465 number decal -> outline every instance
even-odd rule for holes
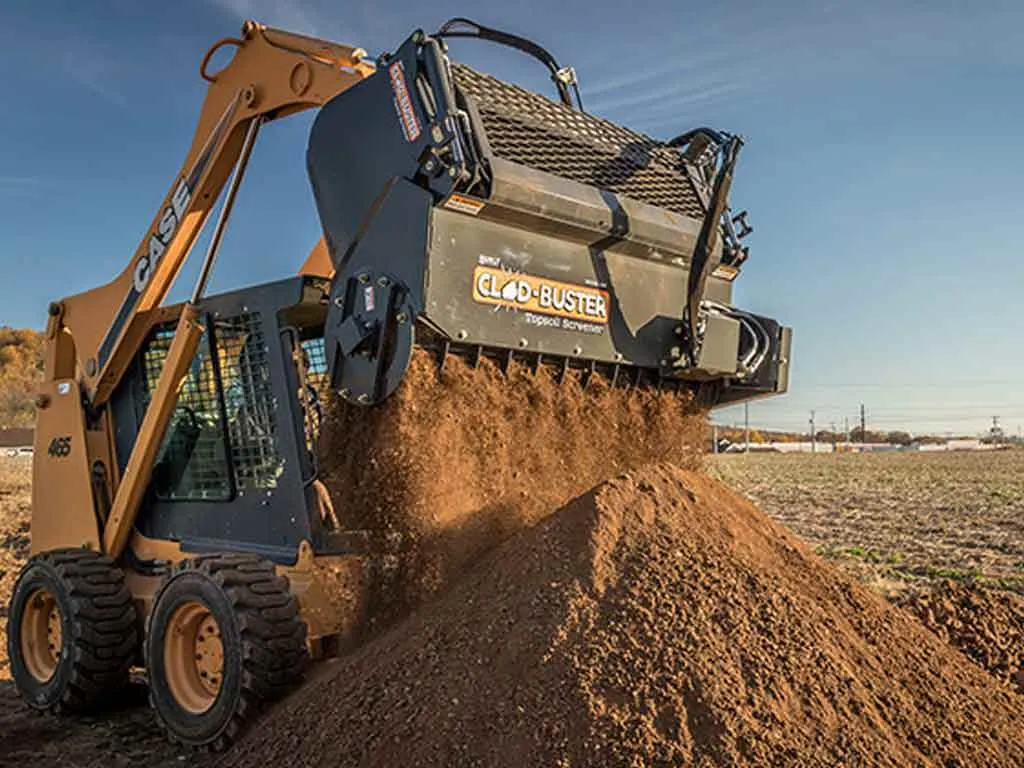
[[[63,437],[55,437],[50,443],[47,452],[50,457],[57,458],[63,458],[68,456],[71,451],[71,436],[65,436]]]

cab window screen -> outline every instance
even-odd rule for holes
[[[212,357],[208,332],[204,332],[196,354],[182,388],[165,438],[157,455],[153,476],[153,487],[157,498],[167,500],[202,500],[226,501],[232,497],[231,471],[228,457],[224,416],[221,406],[217,372]],[[173,324],[155,329],[143,352],[146,387],[146,406],[148,406],[167,356],[175,329]]]

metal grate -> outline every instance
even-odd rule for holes
[[[306,364],[305,376],[307,383],[313,386],[321,397],[327,394],[328,380],[324,338],[314,338],[302,342],[302,348],[304,352]]]
[[[329,382],[327,370],[324,338],[307,339],[302,342],[302,362],[304,366],[302,379],[305,383],[305,391],[300,394],[305,417],[305,434],[308,448],[314,463],[318,460],[316,449],[324,416],[323,403],[327,397]]]
[[[153,484],[157,498],[177,500],[228,500],[231,495],[230,471],[227,457],[224,423],[219,401],[214,364],[210,351],[209,335],[204,332],[191,367],[179,395],[174,414],[154,465]],[[146,386],[145,403],[148,407],[176,330],[174,324],[157,328],[151,336],[143,352],[144,377]]]
[[[283,470],[283,463],[278,448],[275,413],[276,405],[272,387],[268,353],[259,313],[248,313],[233,317],[218,319],[214,325],[226,411],[232,463],[235,471],[236,485],[240,493],[250,490],[274,488]]]
[[[705,212],[679,153],[656,140],[597,117],[585,114],[460,64],[452,64],[454,79],[463,95],[472,99],[480,115],[492,151],[502,158],[701,220]]]

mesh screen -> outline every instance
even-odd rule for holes
[[[216,320],[212,327],[218,359],[212,358],[209,330],[204,333],[178,399],[173,418],[154,467],[154,486],[158,498],[178,500],[228,500],[232,494],[232,481],[239,492],[276,487],[283,465],[277,447],[275,409],[266,344],[258,312]],[[143,352],[147,408],[165,362],[175,330],[173,323],[155,329]]]
[[[223,416],[220,406],[214,362],[210,354],[209,335],[204,332],[191,367],[180,393],[173,417],[155,463],[153,477],[154,489],[159,499],[227,500],[231,495],[230,471],[227,456]],[[173,324],[155,330],[143,352],[147,407],[154,391],[176,329]]]
[[[307,446],[315,463],[317,459],[316,448],[319,440],[320,430],[324,415],[323,404],[326,398],[329,384],[326,361],[324,338],[314,338],[302,342],[305,390],[301,395],[305,417],[305,431]]]
[[[460,64],[453,64],[453,75],[458,88],[466,96],[472,98],[479,112],[492,150],[498,157],[698,219],[704,218],[704,211],[679,153],[656,140],[605,120],[578,111]]]
[[[275,488],[283,467],[277,444],[276,405],[272,389],[268,352],[259,313],[248,313],[215,321],[215,336],[218,349],[232,459],[239,493],[249,490]]]
[[[314,387],[321,396],[326,394],[328,383],[324,338],[314,338],[302,342],[302,346],[305,356],[307,366],[306,371],[306,381]]]

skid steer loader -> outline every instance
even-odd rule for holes
[[[574,73],[533,42],[456,18],[431,36],[417,30],[392,53],[370,60],[362,50],[246,22],[241,37],[217,41],[199,67],[209,86],[190,152],[127,268],[110,283],[50,305],[44,381],[37,398],[30,560],[18,577],[8,612],[8,648],[15,684],[29,706],[58,713],[89,711],[118,693],[133,667],[144,666],[153,708],[172,739],[188,746],[221,748],[232,741],[259,707],[295,686],[308,659],[332,651],[325,605],[309,577],[317,558],[361,553],[367,538],[340,528],[317,472],[316,437],[324,394],[370,410],[380,406],[400,385],[414,349],[505,361],[528,360],[627,386],[681,385],[712,407],[786,391],[790,332],[774,320],[734,307],[731,286],[747,256],[745,214],[734,214],[727,201],[741,138],[703,127],[660,142],[584,112]],[[307,145],[308,172],[324,232],[297,276],[214,296],[205,295],[210,272],[261,124],[310,108],[319,109]],[[550,71],[558,98],[547,99],[450,60],[447,39],[468,35],[515,47],[538,58]],[[168,307],[163,300],[220,197],[224,198],[191,299]],[[211,56],[234,47],[229,64],[211,73]]]

